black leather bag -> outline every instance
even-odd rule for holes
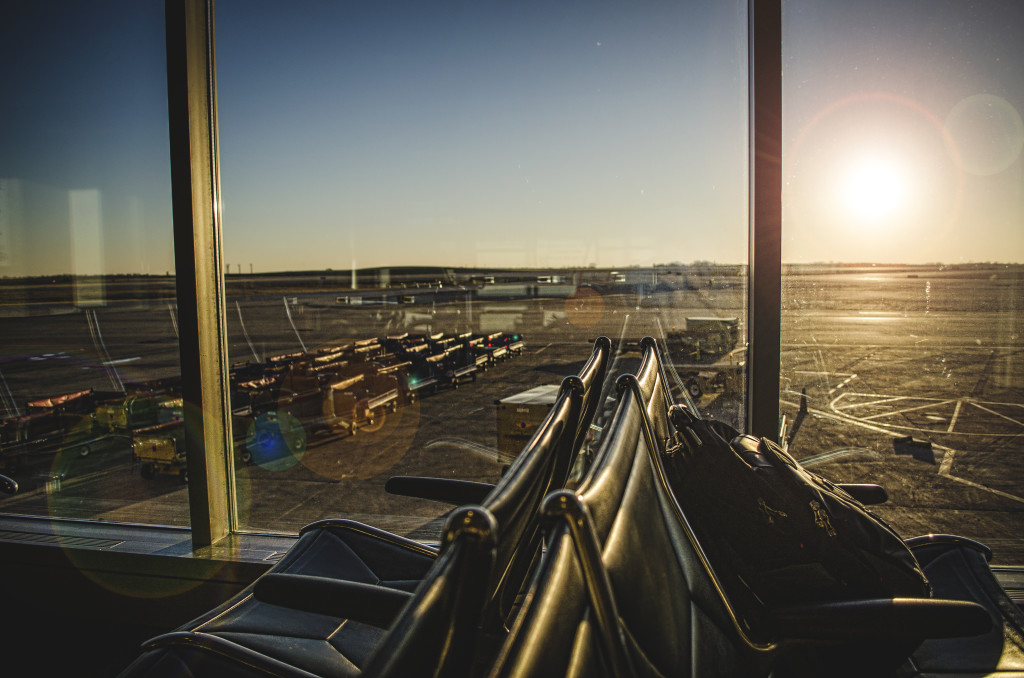
[[[807,470],[780,447],[768,440],[738,435],[727,443],[728,427],[692,416],[687,408],[673,406],[670,417],[677,432],[664,457],[666,475],[713,567],[733,597],[768,608],[803,603],[901,597],[929,597],[929,582],[909,549],[893,529],[838,486]]]

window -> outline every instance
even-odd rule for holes
[[[746,402],[748,299],[748,5],[742,2],[624,8],[602,5],[386,8],[309,1],[300,6],[224,0],[217,5],[217,95],[223,205],[223,267],[233,445],[224,454],[240,530],[291,532],[321,516],[348,516],[414,537],[431,538],[443,507],[386,494],[382,483],[397,474],[496,479],[529,426],[529,408],[508,418],[508,399],[538,394],[581,366],[593,337],[606,334],[626,349],[646,334],[664,341],[678,382],[706,413],[742,428],[752,403]],[[1008,28],[1021,25],[1022,8],[995,2],[976,7],[793,2],[784,5],[783,261],[781,353],[781,436],[804,463],[838,481],[880,482],[892,501],[876,509],[903,534],[950,531],[990,543],[1000,562],[1020,562],[1021,490],[1023,234],[1021,204],[1024,95],[1017,76],[1024,54]],[[162,6],[135,2],[111,9],[36,3],[12,13],[2,45],[11,68],[0,148],[0,284],[3,462],[23,491],[0,500],[4,513],[188,526],[202,493],[188,498],[175,428],[179,367],[167,143],[168,127]],[[615,368],[630,369],[639,354],[623,349]]]
[[[1024,299],[1024,214],[1021,201],[1024,92],[1019,74],[1024,53],[1014,31],[1024,20],[1024,8],[1014,3],[898,3],[786,2],[784,9],[784,159],[782,411],[789,423],[790,449],[808,466],[837,481],[879,482],[889,490],[890,501],[876,509],[903,535],[948,532],[972,537],[993,547],[997,563],[1020,563],[1024,554],[1019,528],[1024,507],[1024,470],[1020,464],[1024,426],[1024,367],[1020,354]]]
[[[616,367],[636,366],[639,340],[648,334],[665,340],[680,380],[710,413],[743,426],[747,271],[747,35],[745,2],[628,6],[600,3],[431,4],[420,7],[223,1],[217,4],[217,69],[225,264],[235,435],[249,463],[236,471],[241,526],[290,532],[317,518],[344,515],[412,535],[447,507],[386,494],[381,488],[391,474],[430,475],[493,481],[528,438],[536,411],[503,402],[576,373],[599,334],[625,342]],[[493,360],[494,349],[512,342],[526,351]]]
[[[0,348],[0,450],[4,471],[19,483],[20,493],[2,499],[0,509],[6,513],[82,519],[188,525],[187,495],[174,467],[170,482],[146,482],[151,467],[133,460],[133,453],[168,455],[173,462],[175,450],[149,449],[164,439],[146,435],[143,429],[173,429],[181,414],[176,396],[179,367],[167,141],[167,95],[162,2],[84,3],[38,2],[7,8],[0,46],[7,67],[0,147]]]

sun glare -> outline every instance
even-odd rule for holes
[[[848,216],[861,223],[881,223],[896,217],[907,205],[911,189],[909,174],[905,166],[894,158],[879,154],[859,156],[848,166],[839,183],[840,200],[844,211]]]

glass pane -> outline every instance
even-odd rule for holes
[[[175,419],[176,383],[180,372],[176,328],[167,131],[166,76],[162,1],[106,3],[36,2],[7,7],[1,29],[0,52],[6,65],[0,134],[0,271],[0,452],[5,473],[18,482],[18,493],[0,496],[0,511],[31,515],[188,525],[187,494],[177,475],[174,423],[156,432],[142,430]],[[135,452],[167,456],[159,478],[145,479],[151,469],[133,456]]]
[[[637,341],[649,334],[667,342],[681,387],[689,387],[704,410],[737,425],[742,421],[747,241],[747,159],[746,2],[684,4],[547,3],[390,5],[316,2],[217,2],[217,50],[225,255],[234,400],[241,524],[253,528],[291,531],[325,516],[348,516],[411,535],[449,507],[386,494],[382,486],[391,475],[430,475],[493,482],[520,450],[545,408],[543,398],[514,417],[501,401],[538,387],[555,386],[583,365],[595,337],[607,334],[619,348],[617,372],[637,366]],[[495,346],[524,341],[525,350],[505,360],[493,359],[487,338]],[[454,347],[440,364],[424,358]]]
[[[1024,508],[1024,366],[1020,346],[1024,320],[1024,168],[1023,81],[1024,49],[1017,30],[1024,24],[1024,4],[995,1],[969,3],[787,2],[784,9],[784,260],[782,402],[790,425],[791,451],[814,469],[837,481],[879,482],[892,497],[876,510],[904,536],[953,532],[992,546],[997,563],[1024,562],[1024,543],[1020,529]]]

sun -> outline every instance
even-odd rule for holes
[[[872,152],[855,156],[841,173],[838,185],[840,203],[846,215],[861,224],[876,224],[889,221],[901,214],[908,205],[912,191],[910,173],[905,163],[898,158],[882,152]]]

